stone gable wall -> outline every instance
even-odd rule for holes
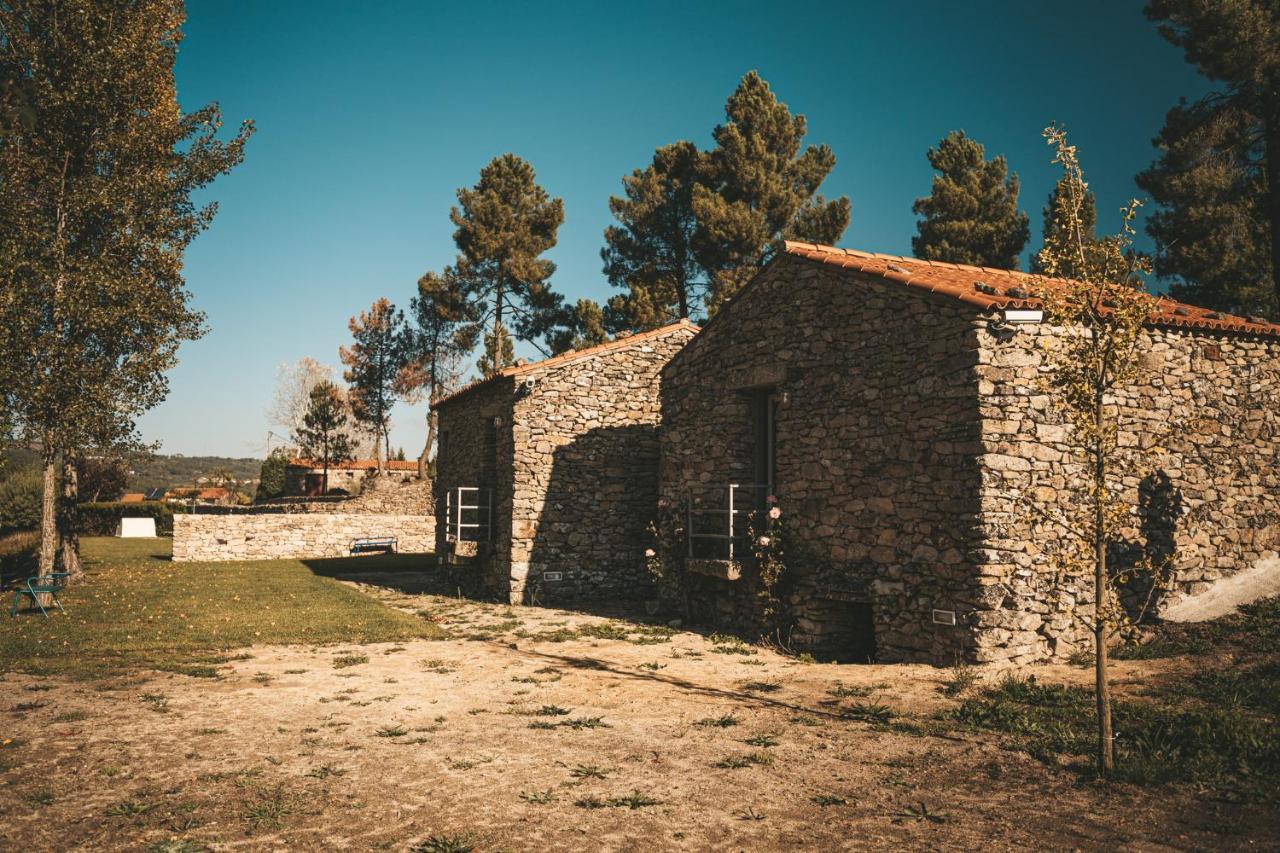
[[[430,515],[351,514],[343,513],[268,513],[262,514],[219,515],[185,514],[174,516],[173,558],[175,562],[298,559],[348,556],[351,542],[356,538],[397,537],[399,551],[405,553],[431,553],[435,543],[435,523]]]
[[[442,440],[437,455],[437,475],[434,483],[436,521],[437,553],[448,554],[446,518],[447,493],[459,487],[480,487],[492,490],[494,510],[490,540],[474,548],[474,556],[456,570],[461,585],[504,596],[509,585],[511,538],[512,442],[511,435],[512,407],[515,384],[512,378],[504,377],[491,380],[438,407],[438,429]],[[486,431],[492,429],[494,446],[486,446]]]
[[[1145,554],[1157,560],[1172,558],[1173,587],[1163,604],[1205,591],[1212,582],[1276,559],[1280,552],[1280,341],[1184,330],[1153,329],[1143,338],[1143,357],[1150,378],[1139,389],[1120,392],[1121,446],[1162,447],[1157,471],[1146,479],[1130,478],[1123,483],[1123,500],[1139,508],[1124,536],[1130,546],[1111,555],[1121,561]],[[1051,555],[1058,548],[1058,528],[1041,520],[1071,502],[1081,483],[1079,464],[1068,442],[1068,430],[1042,390],[1043,351],[1061,331],[1045,325],[1024,327],[1012,340],[1003,343],[982,332],[978,371],[983,423],[984,474],[982,492],[985,565],[976,579],[979,607],[971,616],[976,635],[978,660],[1024,661],[1064,654],[1089,642],[1081,617],[1093,608],[1092,579],[1061,576]]]
[[[692,488],[754,479],[749,388],[770,385],[790,396],[777,417],[776,489],[786,524],[786,575],[781,589],[793,645],[843,655],[872,622],[878,659],[951,663],[965,654],[970,641],[964,627],[934,624],[932,608],[955,609],[972,594],[980,452],[976,384],[977,343],[970,310],[945,300],[785,258],[774,264],[671,362],[663,375],[661,495],[682,517]],[[754,619],[754,576],[750,568],[740,581],[686,574],[694,615],[749,634],[765,627]]]
[[[586,358],[553,365],[525,376],[535,382],[531,390],[517,394],[513,414],[514,488],[511,515],[511,600],[545,602],[608,598],[632,598],[650,593],[650,583],[644,562],[645,530],[657,501],[658,429],[660,420],[659,371],[696,332],[690,327],[682,327]],[[545,579],[544,572],[560,572],[559,580]]]

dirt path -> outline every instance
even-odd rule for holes
[[[6,675],[0,702],[9,740],[0,752],[9,794],[0,806],[0,849],[408,849],[417,841],[465,838],[479,850],[764,850],[878,848],[1161,850],[1263,848],[1276,844],[1276,819],[1259,808],[1198,799],[1190,790],[1095,786],[975,735],[927,736],[893,724],[930,715],[954,703],[939,691],[949,673],[927,667],[813,665],[761,650],[574,613],[485,605],[420,594],[402,585],[361,587],[398,607],[430,615],[458,639],[350,647],[266,647],[223,668],[217,680],[162,674],[79,682]],[[1085,679],[1082,669],[1056,667],[1037,670],[1046,676]],[[1118,681],[1139,675],[1121,665]]]

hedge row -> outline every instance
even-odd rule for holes
[[[171,535],[173,530],[173,515],[189,512],[187,507],[159,501],[129,502],[109,502],[83,503],[79,505],[79,528],[81,535],[92,536],[112,536],[116,534],[121,517],[149,517],[155,519],[157,533],[163,535]]]

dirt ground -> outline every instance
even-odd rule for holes
[[[923,734],[875,722],[884,705],[902,720],[922,720],[954,703],[939,690],[950,673],[929,667],[808,664],[771,652],[569,611],[488,605],[427,594],[403,578],[361,576],[363,591],[443,625],[454,639],[346,647],[258,647],[222,669],[216,680],[155,672],[80,682],[7,673],[0,691],[0,717],[7,724],[0,759],[9,793],[0,804],[0,848],[12,850],[118,849],[165,850],[457,849],[512,850],[1123,849],[1127,850],[1280,849],[1280,821],[1263,806],[1233,804],[1184,788],[1102,786],[1002,747],[996,738],[965,733]],[[1123,662],[1116,665],[1118,683],[1137,686],[1158,662]],[[1086,669],[1036,667],[1039,678],[1085,682]],[[585,625],[599,637],[569,636]]]

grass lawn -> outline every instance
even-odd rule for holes
[[[112,668],[147,667],[207,676],[232,650],[255,645],[388,642],[442,636],[441,630],[427,621],[390,608],[334,580],[314,573],[303,561],[291,560],[230,563],[171,563],[168,539],[122,539],[102,537],[82,541],[88,580],[61,595],[66,614],[54,611],[48,620],[33,611],[20,612],[16,619],[4,618],[0,633],[0,669],[42,674],[95,675]],[[353,557],[359,567],[406,568],[421,556]],[[341,561],[326,560],[326,574]]]

